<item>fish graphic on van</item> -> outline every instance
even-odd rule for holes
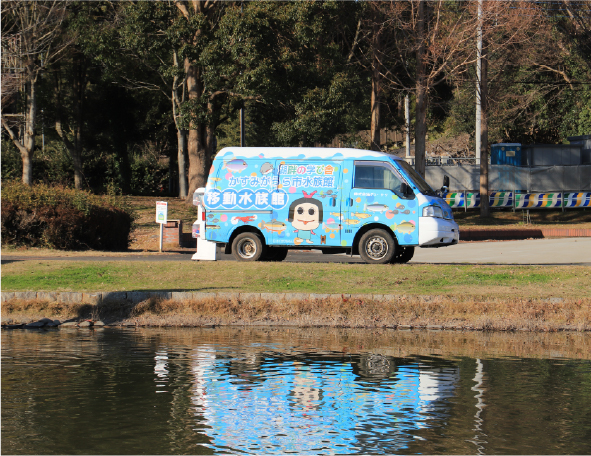
[[[357,212],[353,213],[351,215],[358,218],[363,219],[367,218],[371,216],[371,214],[366,213],[362,213]]]
[[[256,220],[256,215],[253,215],[249,216],[239,216],[233,217],[233,219],[231,220],[242,221],[243,223],[247,223]]]
[[[371,204],[369,205],[365,204],[364,207],[364,211],[379,212],[384,212],[388,210],[389,209],[387,205],[381,204]]]
[[[361,221],[357,219],[346,219],[342,221],[349,225],[356,225],[360,223],[361,223]]]
[[[393,229],[402,233],[406,234],[410,234],[415,231],[416,227],[414,223],[409,221],[403,221],[402,223],[396,224],[393,225]]]
[[[270,173],[273,171],[274,167],[271,163],[267,162],[261,166],[260,171],[261,175],[265,175]]]
[[[286,224],[275,219],[274,219],[269,222],[262,221],[259,225],[259,227],[268,230],[266,231],[281,233],[286,229]]]
[[[244,160],[240,159],[234,159],[228,162],[224,162],[222,169],[228,169],[230,172],[235,173],[240,173],[245,169],[246,169],[248,165],[247,164]]]

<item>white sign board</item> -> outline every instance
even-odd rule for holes
[[[163,202],[159,201],[160,202],[156,202],[156,223],[162,224],[166,224],[167,222],[167,202]]]

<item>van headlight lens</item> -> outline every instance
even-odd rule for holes
[[[437,206],[428,206],[423,208],[423,217],[434,217],[443,218],[443,212],[441,208]]]

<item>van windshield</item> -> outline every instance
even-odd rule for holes
[[[415,186],[419,189],[422,194],[427,195],[436,195],[432,188],[428,185],[421,175],[414,170],[406,161],[400,160],[396,160],[395,162],[406,174],[412,181]]]

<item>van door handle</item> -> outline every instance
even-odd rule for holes
[[[353,205],[353,199],[351,198],[349,198],[349,206],[352,207]]]

